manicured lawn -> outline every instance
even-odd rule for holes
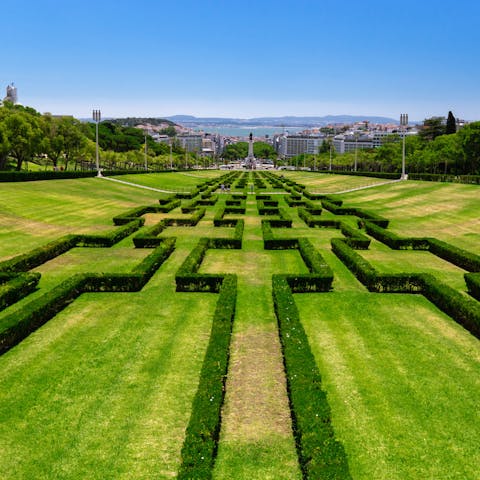
[[[347,175],[325,174],[314,172],[290,171],[282,171],[282,173],[285,177],[301,184],[306,185],[307,189],[313,193],[337,193],[348,189],[375,185],[387,182],[390,180],[370,177],[366,177]]]
[[[0,479],[121,479],[174,478],[181,462],[180,454],[202,365],[218,295],[210,293],[176,293],[174,274],[201,238],[233,238],[233,227],[213,227],[213,219],[228,197],[223,194],[195,227],[168,227],[159,236],[176,238],[176,250],[139,293],[87,293],[0,358]],[[479,447],[480,348],[477,340],[420,295],[370,294],[331,250],[330,239],[343,236],[334,228],[309,228],[279,194],[275,197],[293,220],[293,228],[272,228],[276,238],[308,237],[334,273],[333,292],[294,295],[332,408],[334,432],[346,449],[353,480],[469,479],[478,479]],[[264,251],[260,216],[254,195],[248,195],[246,214],[225,215],[245,220],[242,250],[208,249],[199,273],[235,273],[238,277],[238,292],[217,459],[212,473],[215,480],[302,479],[293,435],[282,354],[272,300],[272,274],[309,272],[297,249]],[[159,198],[169,195],[94,178],[0,185],[0,260],[23,253],[68,233],[90,233],[113,230],[112,217],[138,206],[157,203]],[[408,181],[339,195],[345,206],[360,207],[391,219],[390,229],[403,236],[432,236],[480,254],[479,187]],[[79,272],[127,273],[152,251],[134,248],[132,235],[111,248],[76,248],[34,269],[42,274],[38,290],[0,314],[0,320]],[[428,272],[454,288],[465,292],[464,271],[425,251],[394,251],[374,239],[368,250],[357,251],[379,271],[387,273]],[[189,191],[206,179],[221,175],[210,171],[121,176],[117,179],[166,190]],[[318,174],[311,172],[281,172],[313,191],[333,192],[385,181],[373,178]],[[145,229],[165,218],[190,218],[179,207],[167,213],[145,215]],[[324,209],[320,218],[341,220],[356,228],[356,217],[336,216]]]
[[[5,479],[33,478],[37,479],[66,478],[70,479],[171,478],[178,469],[185,428],[189,419],[192,399],[197,387],[199,373],[208,339],[216,296],[209,294],[174,294],[170,271],[156,275],[142,292],[123,294],[89,294],[82,297],[19,345],[0,358],[0,443],[0,478]],[[173,263],[181,262],[181,258],[172,258]]]
[[[335,430],[347,450],[352,475],[355,480],[378,478],[385,479],[478,479],[480,425],[478,414],[480,387],[480,352],[477,340],[434,307],[421,296],[407,295],[366,294],[349,292],[317,295],[296,295],[296,301],[313,350],[320,368],[333,412]]]

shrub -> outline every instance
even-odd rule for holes
[[[15,275],[8,280],[0,285],[0,311],[18,301],[33,292],[36,288],[40,279],[40,274],[36,272],[31,273],[23,273]]]
[[[0,271],[7,272],[24,272],[32,269],[66,252],[77,245],[79,236],[75,235],[66,235],[57,240],[50,242],[43,246],[37,248],[25,254],[22,254],[0,263]]]
[[[193,402],[191,415],[181,453],[181,463],[178,478],[183,480],[192,479],[198,480],[211,479],[218,443],[221,424],[221,413],[225,392],[225,383],[228,366],[230,343],[236,302],[237,288],[236,275],[226,275],[222,283],[218,300],[214,315],[209,342],[202,367],[198,388]]]
[[[470,294],[471,295],[478,300],[480,300],[480,274],[476,273],[466,273],[464,276],[467,287]]]
[[[144,218],[137,218],[132,220],[128,223],[117,228],[110,232],[100,235],[77,235],[77,245],[84,247],[110,247],[127,237],[139,229],[144,223]]]
[[[430,247],[430,251],[439,257],[459,267],[471,272],[480,272],[480,256],[468,251],[456,247],[440,240],[431,237],[429,240]]]
[[[140,290],[153,274],[171,253],[174,248],[174,239],[166,239],[163,243],[129,273],[125,274],[92,273],[76,274],[36,299],[25,305],[17,311],[4,317],[0,322],[0,352],[7,351],[49,320],[74,300],[82,293],[87,292],[109,291],[116,292],[128,292]]]
[[[332,478],[350,479],[347,457],[341,443],[336,440],[331,420],[331,412],[326,394],[322,388],[322,380],[314,357],[311,351],[307,336],[300,321],[298,311],[292,293],[285,277],[281,275],[273,275],[273,296],[275,312],[277,317],[286,373],[293,427],[303,478],[308,479]]]

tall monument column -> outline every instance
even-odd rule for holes
[[[248,155],[246,159],[246,164],[247,168],[254,169],[256,168],[256,164],[254,155],[253,150],[253,135],[251,132],[249,136]]]

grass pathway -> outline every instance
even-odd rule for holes
[[[247,201],[247,218],[242,251],[209,251],[202,267],[203,272],[227,271],[238,274],[238,287],[237,309],[231,346],[231,353],[218,455],[214,475],[215,480],[237,479],[250,479],[294,480],[301,478],[292,432],[282,357],[272,300],[271,283],[271,273],[305,271],[300,255],[296,251],[270,252],[263,251],[260,223],[256,210],[256,200],[250,197]]]

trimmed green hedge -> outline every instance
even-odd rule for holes
[[[470,272],[480,272],[480,256],[468,251],[459,248],[435,238],[430,238],[429,241],[430,246],[429,250],[439,257],[453,264]]]
[[[466,273],[464,276],[467,287],[470,294],[471,295],[478,300],[480,300],[480,274],[478,273]]]
[[[140,290],[174,249],[175,239],[167,239],[128,274],[91,273],[77,274],[69,278],[40,297],[23,306],[20,310],[4,317],[0,322],[0,352],[5,352],[17,344],[53,317],[84,292],[98,292],[102,291],[119,292],[128,292]]]
[[[331,421],[331,412],[326,393],[322,388],[322,380],[314,357],[311,351],[307,336],[302,326],[294,299],[285,276],[281,275],[273,275],[273,296],[275,312],[277,317],[286,373],[293,427],[300,464],[304,479],[341,479],[346,480],[351,478],[348,465],[347,457],[342,444],[336,440]]]
[[[43,246],[37,248],[25,254],[22,254],[0,263],[0,271],[5,272],[24,272],[32,269],[68,251],[76,246],[79,239],[79,235],[66,235]]]
[[[197,291],[212,292],[218,292],[223,281],[224,275],[220,274],[199,274],[197,273],[208,249],[211,247],[210,239],[205,237],[200,239],[197,245],[186,258],[178,270],[175,276],[176,286],[176,290],[180,292],[193,292]]]
[[[36,288],[40,279],[41,273],[33,272],[31,273],[21,273],[12,277],[12,278],[5,282],[0,284],[0,310],[2,310],[18,301],[33,292]]]
[[[262,220],[262,233],[264,244],[264,250],[269,250],[296,249],[298,246],[298,238],[282,239],[275,239],[273,233],[270,220]]]
[[[221,411],[224,399],[229,356],[230,343],[236,304],[237,288],[237,280],[235,275],[225,275],[219,293],[220,293],[214,315],[209,342],[202,367],[198,388],[193,402],[191,415],[181,453],[181,463],[178,478],[182,480],[194,480],[211,479],[217,450],[221,424]]]
[[[430,301],[478,338],[480,338],[480,303],[470,298],[458,291],[439,281],[432,275],[423,273],[413,274],[379,274],[372,266],[341,239],[331,239],[332,250],[352,272],[370,291],[390,293],[421,293]]]
[[[144,218],[135,218],[128,223],[102,235],[90,235],[86,234],[77,236],[77,246],[84,247],[110,247],[127,237],[139,229],[144,223]]]

